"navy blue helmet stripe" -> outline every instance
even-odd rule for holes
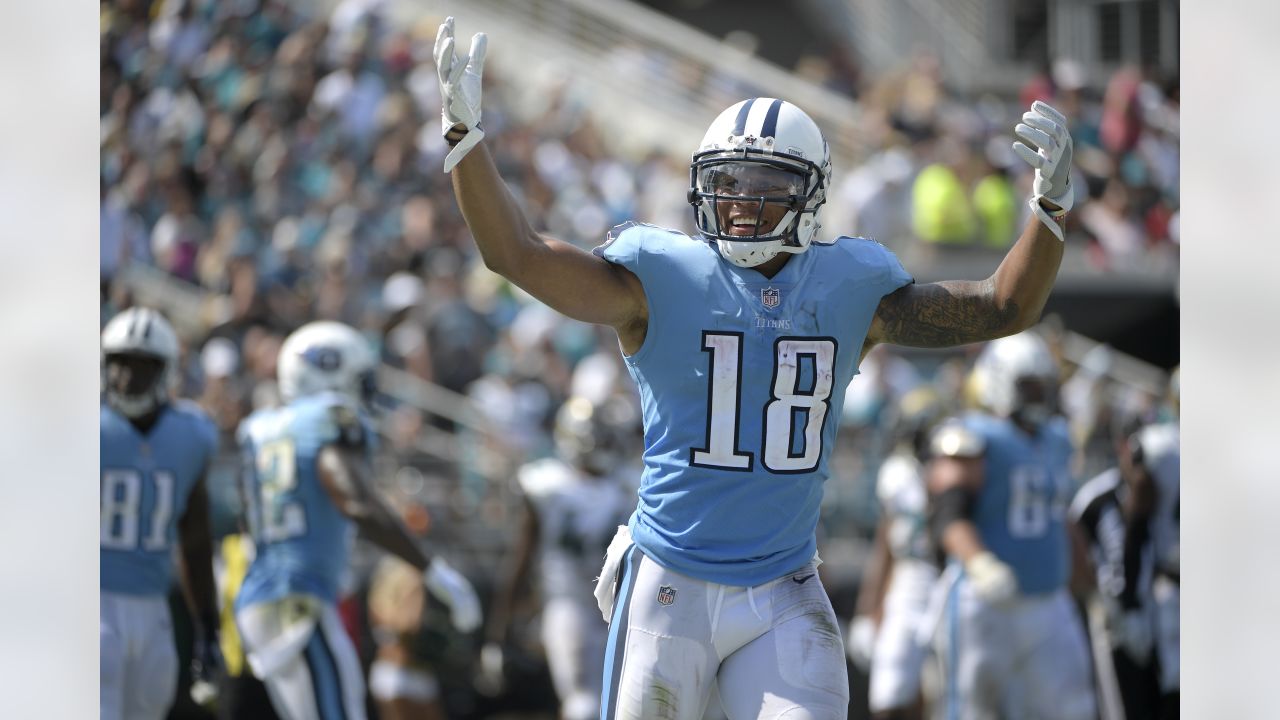
[[[760,137],[775,137],[778,118],[782,104],[782,100],[775,98],[768,108],[760,134]]]
[[[732,134],[735,136],[741,136],[745,134],[746,130],[746,123],[750,110],[756,99],[752,98],[745,102],[740,109],[735,121],[734,129]]]

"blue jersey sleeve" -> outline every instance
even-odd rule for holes
[[[594,249],[592,253],[609,261],[624,267],[641,277],[641,258],[644,248],[645,226],[634,222],[627,222],[614,227],[608,234],[604,243]]]
[[[908,273],[894,253],[880,243],[874,243],[881,255],[886,271],[886,280],[887,294],[914,282],[913,276]]]
[[[869,266],[877,269],[875,281],[880,285],[881,295],[887,295],[906,285],[914,282],[914,278],[907,272],[895,254],[882,244],[876,241],[857,237],[856,243],[852,246],[856,255],[863,262]]]

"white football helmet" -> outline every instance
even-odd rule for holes
[[[352,327],[338,322],[321,321],[307,324],[290,334],[282,344],[277,363],[279,389],[284,402],[326,391],[345,394],[358,401],[366,401],[374,389],[375,357],[366,339]]]
[[[997,415],[1019,419],[1037,427],[1056,411],[1056,397],[1059,369],[1047,345],[1041,337],[1032,331],[1026,331],[1015,335],[998,339],[987,344],[975,362],[973,377],[979,402]],[[1038,397],[1027,395],[1020,384],[1028,380],[1041,381],[1043,385]]]
[[[807,249],[820,226],[816,213],[825,201],[831,173],[829,147],[820,129],[804,111],[789,102],[771,98],[754,98],[737,103],[721,113],[709,127],[691,161],[689,198],[700,233],[710,242],[715,242],[723,258],[741,267],[752,267],[770,260],[780,252],[801,253]],[[720,202],[756,206],[755,217],[743,217],[743,224],[757,228],[753,234],[735,233],[723,225],[717,209]],[[763,234],[758,229],[767,204],[783,205],[788,209],[774,227]]]
[[[136,418],[145,416],[168,401],[171,389],[175,382],[179,350],[178,340],[172,327],[162,314],[152,308],[134,307],[117,314],[104,327],[101,337],[103,388],[108,404],[127,417]],[[148,372],[146,368],[136,367],[130,369],[135,376],[125,388],[110,378],[108,365],[118,362],[128,362],[130,358],[160,363],[158,369]]]

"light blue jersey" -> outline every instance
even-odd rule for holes
[[[646,225],[630,224],[618,227],[595,253],[630,270],[641,279],[648,302],[648,333],[639,351],[625,359],[640,392],[645,424],[645,464],[637,508],[629,522],[634,542],[663,567],[711,582],[740,586],[758,585],[803,566],[815,556],[820,501],[846,387],[852,378],[875,311],[882,297],[912,281],[893,254],[880,244],[865,239],[841,238],[830,244],[816,244],[794,258],[772,279],[722,260],[715,247],[677,232]]]
[[[1065,521],[1066,508],[1074,491],[1069,467],[1073,451],[1065,419],[1057,416],[1043,425],[1036,436],[1028,435],[1010,421],[979,413],[971,413],[963,417],[964,426],[981,436],[985,442],[983,487],[977,498],[973,520],[986,547],[1014,570],[1021,594],[1047,593],[1064,587],[1068,579],[1070,564],[1070,547]]]
[[[237,433],[245,464],[242,478],[247,506],[245,512],[257,551],[236,599],[236,609],[257,603],[273,601],[292,594],[308,595],[336,603],[340,580],[347,566],[355,526],[337,509],[318,479],[316,464],[320,449],[329,444],[370,451],[371,429],[348,397],[333,392],[299,398],[285,407],[257,411],[243,421]]]
[[[172,549],[177,539],[176,524],[185,512],[189,494],[204,473],[217,447],[217,429],[207,415],[192,403],[180,401],[167,406],[144,436],[125,417],[104,403],[100,407],[100,590],[129,595],[166,595],[172,582]]]

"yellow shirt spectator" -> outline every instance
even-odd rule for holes
[[[976,221],[965,187],[950,168],[942,164],[933,164],[923,169],[916,178],[912,191],[912,206],[913,228],[918,237],[928,242],[960,244],[972,242],[976,234]]]

